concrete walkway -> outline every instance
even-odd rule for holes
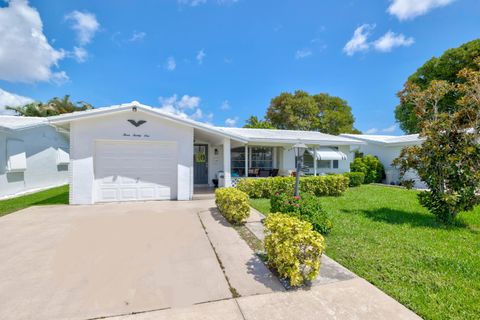
[[[393,299],[362,279],[358,278],[314,287],[310,290],[301,290],[290,292],[282,292],[245,297],[192,306],[187,308],[173,309],[112,318],[116,320],[161,320],[165,319],[176,320],[290,320],[348,319],[367,320],[403,319],[408,320],[420,319],[419,317]]]

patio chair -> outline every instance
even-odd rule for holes
[[[248,176],[251,177],[258,177],[259,173],[259,169],[257,168],[250,168],[248,171]]]
[[[272,169],[270,175],[271,177],[275,177],[278,176],[279,170],[280,169]]]
[[[269,177],[270,175],[270,170],[264,169],[260,169],[259,172],[259,177]]]

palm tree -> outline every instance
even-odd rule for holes
[[[6,106],[6,109],[15,111],[18,115],[22,116],[43,117],[52,116],[67,113],[71,113],[77,111],[82,111],[92,109],[93,107],[92,105],[82,101],[74,103],[70,101],[70,95],[65,95],[62,99],[55,97],[51,99],[45,104],[41,102],[35,102],[27,104],[23,106],[15,107]]]

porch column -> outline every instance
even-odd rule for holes
[[[224,138],[223,147],[223,158],[224,164],[223,162],[224,180],[225,182],[224,187],[231,187],[231,147],[230,138]]]
[[[248,177],[249,161],[248,144],[245,144],[245,177]]]
[[[317,176],[317,166],[316,151],[316,147],[313,148],[313,153],[314,169],[314,176]]]

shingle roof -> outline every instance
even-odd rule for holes
[[[424,140],[417,134],[405,135],[401,136],[381,135],[374,135],[352,134],[341,134],[342,137],[346,137],[379,144],[392,145],[403,145],[414,144],[422,142]]]
[[[39,117],[32,117],[14,116],[0,115],[0,127],[11,130],[15,130],[27,128],[48,124],[48,119]]]

